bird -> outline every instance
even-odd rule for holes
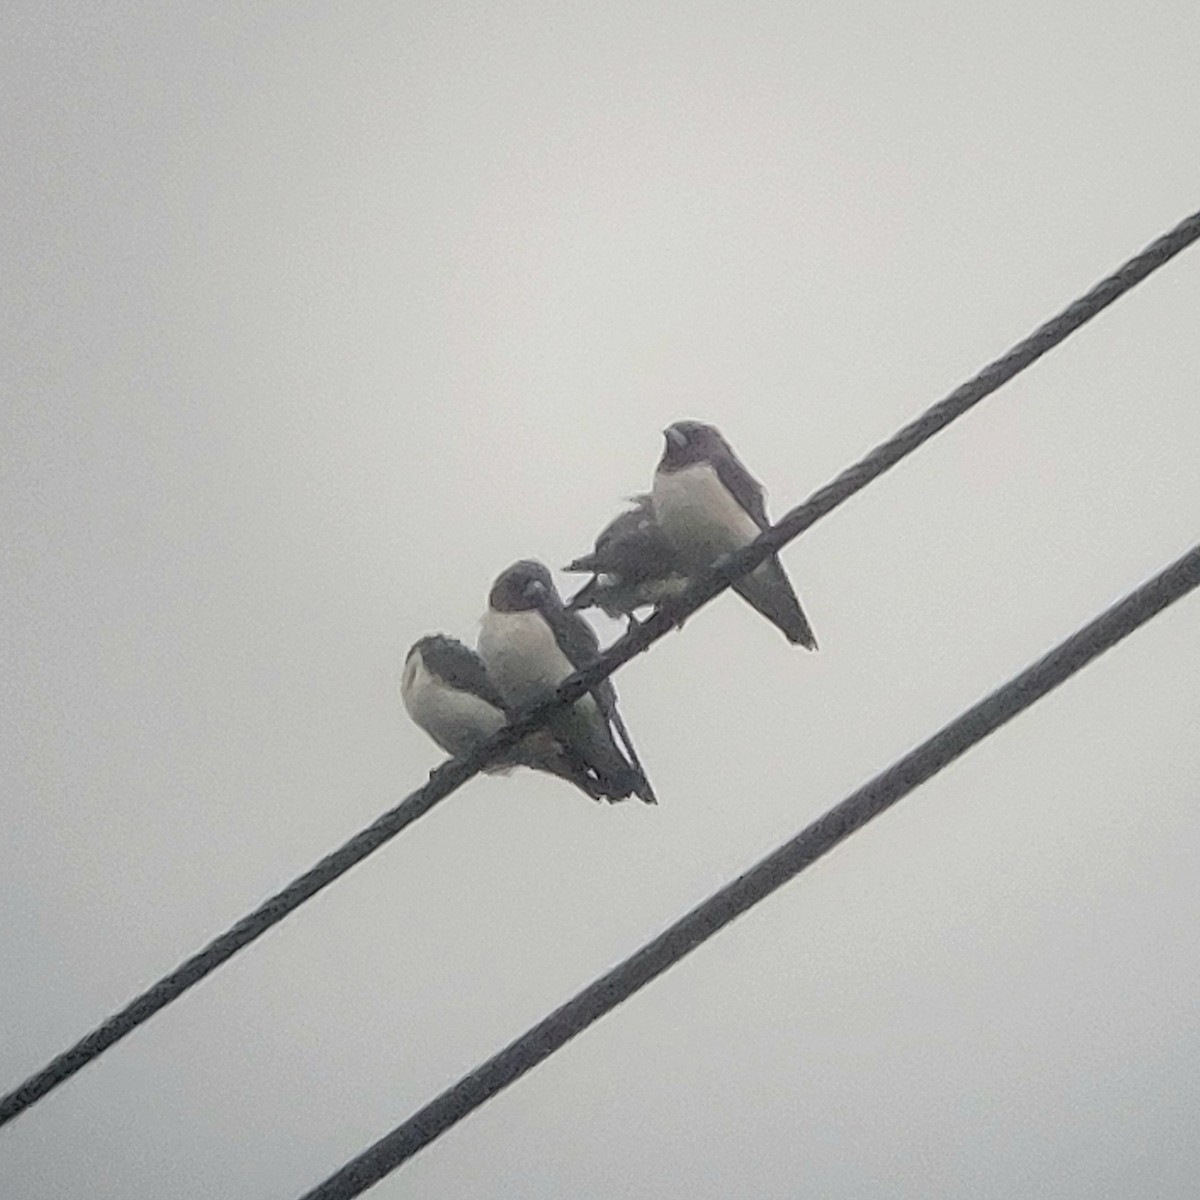
[[[565,605],[570,612],[597,606],[612,618],[626,617],[631,627],[636,624],[635,609],[657,605],[682,593],[690,580],[679,570],[674,549],[658,525],[649,493],[629,497],[634,507],[619,514],[598,534],[593,552],[576,558],[563,569],[568,572],[592,572],[592,577]]]
[[[454,757],[467,754],[507,723],[510,713],[478,654],[458,640],[436,633],[421,638],[409,649],[404,662],[400,688],[402,702],[411,719],[442,749]],[[593,800],[603,799],[603,791],[578,757],[569,753],[544,729],[532,733],[483,770],[492,773],[507,773],[517,764],[552,773],[572,783]]]
[[[739,460],[721,433],[710,424],[688,420],[674,423],[664,430],[665,448],[654,477],[651,495],[655,518],[673,548],[682,569],[694,575],[710,565],[716,558],[749,544],[768,528],[763,488]],[[788,641],[816,651],[816,638],[777,556],[772,555],[749,574],[741,577],[731,585],[748,603],[781,630]]]
[[[519,711],[547,697],[568,676],[596,660],[600,647],[594,629],[578,614],[566,610],[545,564],[535,560],[520,560],[498,575],[490,591],[487,609],[482,620],[477,650],[509,709]],[[634,793],[648,805],[658,801],[636,754],[617,707],[616,691],[607,678],[569,708],[557,710],[548,720],[547,727],[560,742],[586,764],[610,799],[623,799]],[[614,739],[614,733],[622,741],[624,753]]]

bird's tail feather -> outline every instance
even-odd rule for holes
[[[778,558],[771,557],[752,573],[733,582],[732,587],[755,609],[780,629],[789,641],[811,650],[817,650],[816,638]]]
[[[599,800],[608,798],[603,788],[598,781],[592,778],[583,767],[564,756],[561,760],[556,760],[547,765],[547,769],[575,786],[593,800]]]
[[[635,794],[647,804],[657,805],[657,798],[638,756],[624,722],[619,712],[614,708],[611,714],[613,727],[638,777],[637,785],[633,789]]]
[[[566,611],[575,612],[597,605],[595,596],[599,581],[598,577],[593,577],[565,603]],[[578,569],[572,566],[565,569],[567,570]],[[579,562],[584,560],[575,560]]]

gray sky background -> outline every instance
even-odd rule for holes
[[[440,754],[403,716],[395,690],[402,651],[427,631],[473,638],[491,579],[515,557],[566,562],[652,473],[669,420],[714,421],[765,483],[780,514],[1200,204],[1199,7],[1191,0],[1150,4],[511,4],[70,5],[9,3],[0,46],[3,123],[3,780],[0,1084],[10,1087],[421,782]],[[0,1191],[16,1200],[295,1197],[851,789],[1192,544],[1200,530],[1200,256],[1192,250],[785,552],[823,649],[807,656],[731,596],[718,601],[616,678],[662,806],[591,806],[561,782],[527,773],[476,781],[0,1134]],[[1193,1197],[1200,1164],[1200,876],[1200,601],[1184,601],[724,933],[379,1186],[372,1196],[486,1200],[573,1197]]]

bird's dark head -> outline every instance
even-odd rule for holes
[[[433,674],[444,677],[447,672],[442,668],[457,655],[470,652],[460,641],[445,635],[437,634],[422,637],[409,649],[405,662],[406,672],[419,661]]]
[[[664,431],[665,447],[659,467],[670,472],[700,462],[709,461],[729,448],[716,427],[697,421],[686,420],[673,423]]]
[[[431,645],[441,639],[439,634],[420,638],[410,647],[404,661],[401,678],[401,693],[405,698],[415,685],[419,674],[425,669],[426,656],[430,651]]]
[[[557,597],[557,592],[549,571],[544,564],[535,560],[521,560],[508,568],[496,580],[489,595],[489,606],[497,612],[517,612],[538,609],[549,599]]]

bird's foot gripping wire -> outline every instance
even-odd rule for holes
[[[670,621],[673,627],[681,630],[684,626],[691,613],[682,610],[677,598],[673,597],[660,602],[655,611],[662,611]]]

